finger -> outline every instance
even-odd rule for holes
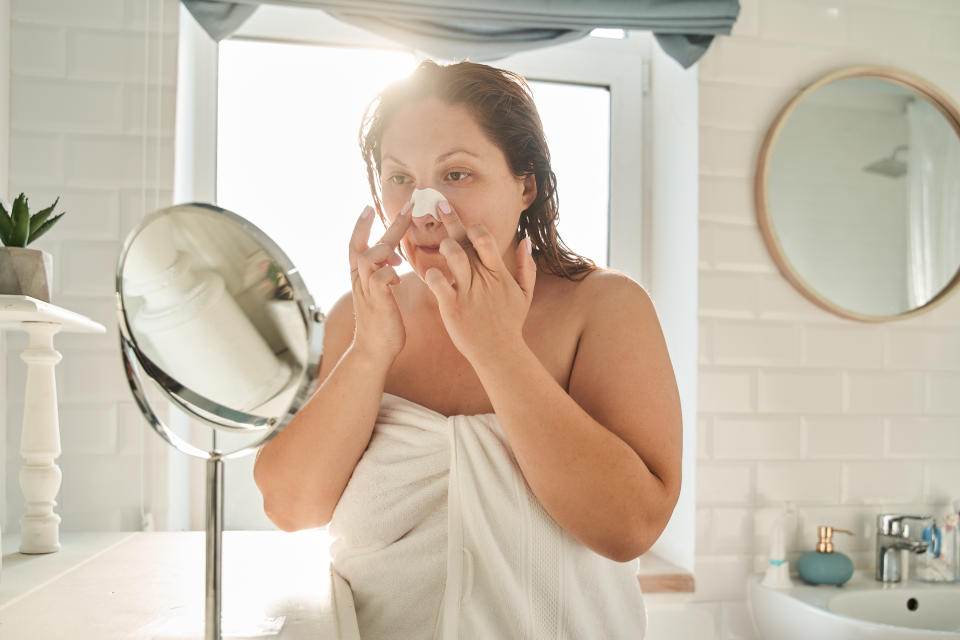
[[[379,265],[383,263],[389,263],[396,266],[402,263],[402,259],[396,253],[394,248],[382,242],[378,242],[362,253],[374,263]]]
[[[357,257],[367,250],[370,231],[374,213],[373,208],[367,205],[358,218],[352,233],[349,245],[349,257],[351,273],[354,273],[357,269]]]
[[[365,297],[369,294],[369,282],[372,274],[380,267],[375,263],[364,253],[356,257],[357,268],[352,270],[352,274],[356,274],[354,284],[361,294]]]
[[[399,246],[400,241],[406,232],[411,222],[412,217],[409,213],[412,207],[412,202],[407,201],[402,208],[382,237],[378,240],[378,244],[384,244],[389,246],[391,250]]]
[[[440,241],[439,250],[446,260],[449,269],[455,281],[460,285],[460,289],[464,290],[465,287],[469,287],[472,282],[472,268],[470,259],[464,248],[453,238],[448,237]]]
[[[502,257],[500,253],[495,239],[482,224],[473,224],[467,231],[468,239],[476,252],[482,264],[492,270],[500,270],[505,269]]]
[[[399,277],[391,266],[383,266],[373,273],[370,279],[370,290],[381,290],[385,291],[389,289],[389,285],[399,283]]]
[[[528,298],[531,298],[535,285],[537,270],[536,263],[528,248],[531,240],[527,237],[519,243],[516,249],[517,275],[517,281],[521,289]]]
[[[449,236],[457,241],[461,246],[465,246],[469,244],[467,233],[457,213],[447,200],[441,200],[437,206],[437,210]]]
[[[367,297],[371,290],[370,279],[384,267],[390,267],[390,262],[375,263],[360,255],[358,259],[358,268],[352,270],[351,273],[352,288],[355,296]],[[391,281],[391,284],[398,284],[400,280],[397,275],[394,279],[396,282]],[[402,261],[397,260],[394,266],[398,266]]]
[[[439,303],[449,303],[455,301],[456,293],[454,288],[443,275],[440,269],[431,266],[424,275],[425,281],[429,289],[433,292]]]
[[[360,292],[365,295],[370,291],[369,279],[382,267],[391,265],[398,266],[402,263],[402,259],[387,244],[377,243],[355,258],[357,267],[351,271],[352,277],[360,281]]]

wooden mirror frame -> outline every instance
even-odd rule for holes
[[[783,276],[805,297],[821,308],[845,318],[866,322],[881,322],[904,319],[930,310],[940,304],[955,290],[960,282],[960,268],[946,285],[928,302],[918,307],[899,314],[882,316],[864,314],[840,306],[822,295],[800,275],[790,262],[773,228],[766,185],[769,173],[772,151],[787,120],[802,100],[817,89],[839,80],[860,77],[877,78],[900,85],[920,95],[936,107],[951,125],[960,140],[960,109],[943,91],[923,78],[897,68],[884,66],[857,66],[832,72],[805,88],[790,101],[779,113],[768,130],[760,150],[754,188],[755,203],[760,230],[766,245]]]

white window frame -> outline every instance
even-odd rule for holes
[[[630,31],[624,40],[589,37],[560,46],[514,55],[490,64],[517,71],[529,79],[606,86],[610,92],[610,167],[608,265],[641,283],[654,299],[677,377],[683,412],[683,491],[670,523],[652,551],[692,574],[694,565],[697,365],[697,259],[698,169],[697,68],[685,72],[659,49],[650,33]],[[178,146],[174,201],[216,201],[216,151],[218,47],[181,6],[180,70],[178,84]],[[392,42],[330,18],[324,11],[263,4],[232,37],[290,43],[409,50]],[[199,525],[203,516],[198,510],[203,484],[191,491],[193,504],[190,520]],[[650,92],[651,76],[657,76],[657,92]]]

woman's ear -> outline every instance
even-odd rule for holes
[[[523,185],[522,200],[524,210],[530,207],[536,198],[537,192],[536,176],[533,174],[528,174],[522,179]]]

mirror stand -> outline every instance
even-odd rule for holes
[[[205,640],[220,640],[222,619],[221,584],[223,513],[223,479],[224,463],[220,452],[215,449],[207,461],[206,520],[205,546],[206,550],[205,612]]]

